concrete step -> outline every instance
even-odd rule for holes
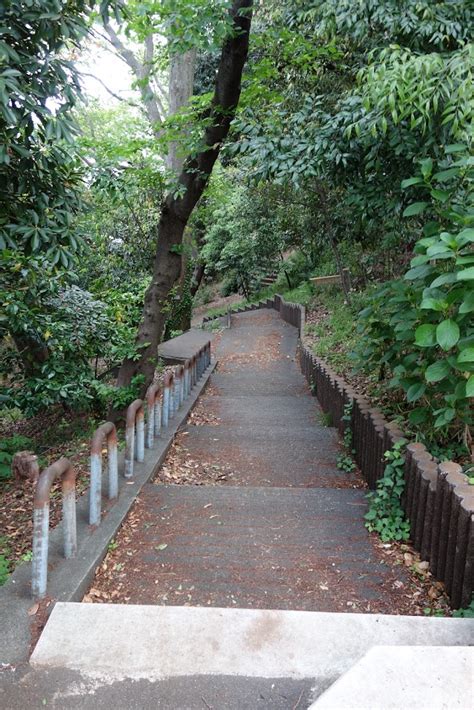
[[[372,648],[311,705],[310,710],[366,710],[370,709],[385,710],[443,710],[449,709],[470,710],[474,705],[474,648],[465,646],[377,646]]]
[[[265,429],[248,423],[240,426],[223,425],[219,426],[196,426],[186,428],[187,434],[183,442],[185,447],[189,450],[191,458],[233,471],[229,482],[235,485],[287,487],[336,487],[353,486],[356,482],[355,476],[339,470],[336,462],[341,449],[334,434],[327,429],[315,426],[292,430],[289,425]]]
[[[234,693],[227,702],[217,702],[212,708],[295,707],[299,695],[303,702],[299,707],[304,708],[354,665],[375,645],[406,646],[467,646],[474,632],[474,620],[352,614],[328,614],[315,612],[121,605],[69,604],[57,603],[31,658],[34,674],[49,673],[56,683],[62,672],[74,687],[68,697],[86,695],[92,682],[95,703],[104,695],[117,698],[117,692],[131,678],[136,684],[129,689],[131,700],[101,705],[76,704],[63,701],[55,707],[139,707],[143,697],[144,684],[154,684],[154,704],[143,703],[140,707],[197,708],[209,706],[202,683],[234,678]],[[293,683],[298,692],[280,705],[271,697],[264,679],[272,679],[272,685],[281,690]],[[363,684],[373,688],[379,678],[377,666],[372,664],[362,675]],[[166,706],[158,703],[166,683],[173,683],[174,695]],[[186,702],[191,678],[195,689],[194,702]],[[396,683],[404,683],[411,670],[405,662],[405,677],[395,676]],[[453,670],[451,665],[444,670],[437,664],[437,669],[444,679]],[[245,698],[244,687],[250,688],[254,699]],[[364,705],[364,710],[386,707],[386,705]],[[244,686],[238,683],[239,678],[246,681]],[[464,707],[447,704],[442,707]],[[344,704],[337,707],[354,707]]]

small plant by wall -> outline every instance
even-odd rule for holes
[[[341,419],[343,427],[343,441],[345,452],[341,454],[337,457],[337,464],[338,468],[348,473],[352,473],[356,468],[353,456],[355,452],[352,445],[352,435],[351,424],[353,403],[350,402],[344,405],[344,413]]]
[[[371,532],[377,532],[384,542],[396,540],[408,540],[410,536],[410,523],[406,519],[401,502],[405,487],[405,479],[404,475],[405,465],[405,459],[403,451],[406,445],[406,441],[402,440],[395,443],[392,450],[384,452],[384,457],[387,462],[384,471],[384,475],[377,482],[376,491],[368,493],[369,509],[365,517],[367,529]]]

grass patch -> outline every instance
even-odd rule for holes
[[[287,290],[281,294],[285,300],[290,302],[299,304],[304,306],[308,306],[312,301],[314,297],[314,290],[310,282],[304,282],[297,287],[291,290]]]
[[[317,297],[313,296],[309,304],[310,309],[314,309],[315,322],[306,323],[305,334],[315,337],[316,341],[313,345],[314,352],[328,363],[337,373],[341,375],[352,369],[354,364],[350,355],[356,346],[358,337],[356,331],[357,314],[364,306],[367,297],[366,293],[353,294],[351,306],[344,302],[344,294],[339,290],[326,287],[318,292]]]

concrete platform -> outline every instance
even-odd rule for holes
[[[467,646],[474,636],[474,620],[351,614],[335,614],[314,612],[157,606],[57,603],[31,658],[31,665],[37,669],[60,668],[107,680],[122,680],[126,678],[156,680],[179,676],[226,675],[260,678],[285,678],[298,679],[323,677],[333,681],[347,671],[375,645]]]
[[[470,647],[387,646],[371,648],[349,671],[344,674],[311,706],[310,710],[400,710],[470,710],[474,705],[474,649]]]
[[[179,364],[190,358],[202,347],[212,340],[209,334],[200,329],[196,329],[192,328],[181,335],[167,341],[159,345],[158,350],[159,357],[164,360],[166,364]]]
[[[57,603],[32,659],[32,665],[13,673],[4,672],[0,688],[0,706],[6,710],[23,710],[45,706],[54,710],[185,710],[303,710],[317,699],[366,654],[374,644],[401,645],[403,657],[406,643],[425,646],[436,645],[434,655],[462,649],[474,633],[474,621],[466,619],[448,619],[350,614],[332,614],[286,611],[255,611],[243,609],[210,609],[146,606],[69,604]],[[369,688],[378,676],[372,664],[364,678]],[[363,710],[381,710],[385,705],[365,706]],[[339,708],[351,708],[351,704],[342,704]],[[445,708],[466,707],[446,704]]]

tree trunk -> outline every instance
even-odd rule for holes
[[[247,57],[252,5],[252,0],[234,0],[230,12],[233,24],[233,32],[225,42],[222,51],[217,74],[214,95],[208,115],[212,119],[205,131],[204,142],[206,148],[195,157],[187,159],[178,180],[184,188],[182,197],[167,196],[163,204],[158,230],[152,281],[146,293],[142,318],[136,341],[141,353],[140,361],[126,359],[121,366],[118,377],[118,386],[128,385],[135,375],[141,374],[145,376],[142,394],[152,379],[157,362],[157,348],[162,335],[167,316],[164,308],[170,291],[181,272],[181,248],[185,226],[208,181],[222,144],[227,135],[240,98],[242,72]]]
[[[190,290],[191,295],[193,298],[196,294],[202,281],[204,275],[206,264],[203,262],[198,262],[195,266],[193,272]]]
[[[24,333],[10,333],[20,356],[25,373],[29,376],[39,371],[42,364],[47,361],[50,355],[48,347],[39,337],[37,338],[30,334]]]
[[[186,106],[193,93],[196,54],[196,50],[193,49],[181,54],[175,54],[171,56],[169,83],[169,110],[168,115],[173,116],[182,108]],[[182,168],[184,159],[179,150],[179,145],[176,141],[169,144],[167,163],[168,168],[178,174]]]

